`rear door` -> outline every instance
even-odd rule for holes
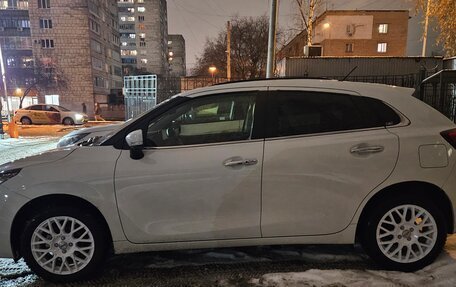
[[[58,124],[62,123],[60,112],[57,109],[50,105],[46,105],[45,108],[45,114],[47,123],[52,124]]]
[[[269,133],[265,142],[262,194],[262,233],[264,237],[284,236],[317,235],[336,233],[346,228],[350,223],[358,207],[365,196],[388,177],[394,168],[398,155],[398,138],[386,130],[385,125],[394,125],[401,121],[394,111],[389,122],[379,109],[391,109],[379,101],[346,93],[282,89],[278,91],[271,91],[268,124]]]

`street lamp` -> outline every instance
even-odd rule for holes
[[[328,48],[330,48],[331,44],[331,24],[327,22],[328,23],[324,23],[323,25],[323,29],[326,30],[328,30],[328,42],[329,40]],[[324,51],[323,52],[324,54]]]
[[[210,71],[212,78],[213,83],[214,81],[214,76],[217,70],[218,69],[214,66],[210,66],[209,69],[209,73]]]

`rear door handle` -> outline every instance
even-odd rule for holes
[[[255,165],[259,162],[258,161],[257,159],[244,159],[238,157],[234,158],[228,159],[223,162],[223,165],[227,167],[242,166],[246,166]]]
[[[365,154],[379,153],[384,151],[384,147],[382,146],[377,146],[361,145],[357,145],[359,146],[352,147],[350,150],[351,153],[354,154],[364,155]]]

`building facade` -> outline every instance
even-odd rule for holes
[[[39,64],[50,69],[57,81],[53,87],[46,88],[45,94],[40,93],[39,102],[59,104],[76,111],[82,111],[83,102],[87,108],[87,113],[92,116],[95,103],[105,104],[109,102],[109,97],[122,89],[122,74],[120,52],[120,40],[118,28],[117,4],[115,0],[61,0],[57,1],[45,0],[29,1],[29,12],[33,53],[36,60]]]
[[[350,57],[357,56],[406,56],[409,13],[409,10],[328,10],[323,13],[315,20],[314,25],[312,41],[312,45],[322,47],[322,56]],[[280,58],[295,56],[304,56],[304,50],[306,33],[302,32],[279,52]]]
[[[168,51],[167,53],[168,43],[167,4],[166,0],[118,0],[119,18],[119,26],[121,45],[121,56],[125,75],[132,75],[140,73],[150,73],[162,76],[169,75]]]
[[[185,40],[182,35],[168,35],[168,54],[169,70],[170,76],[175,77],[182,77],[186,76],[186,57]]]
[[[28,1],[18,0],[11,0],[9,1],[0,1],[0,44],[1,45],[6,73],[7,94],[11,96],[9,99],[11,107],[16,108],[19,106],[20,98],[25,91],[26,87],[30,86],[33,82],[34,78],[34,72],[33,68],[34,64],[28,7]],[[36,89],[31,89],[29,93],[30,97],[25,100],[23,104],[28,105],[37,102],[36,94]],[[0,85],[0,89],[3,89],[3,85]]]

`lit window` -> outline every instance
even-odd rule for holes
[[[378,32],[381,34],[385,34],[388,33],[388,24],[379,24],[378,28]]]
[[[138,12],[145,12],[146,8],[145,10],[145,7],[139,7],[137,8]]]
[[[142,64],[147,64],[148,60],[146,59],[142,59],[140,60]]]
[[[346,46],[345,52],[350,53],[354,52],[353,51],[353,43],[347,43]]]
[[[144,3],[144,0],[138,0],[137,3]]]
[[[146,34],[144,33],[140,33],[139,35],[141,39],[144,39],[146,36]]]
[[[129,44],[126,42],[122,42],[121,45],[123,46],[127,46]]]
[[[387,51],[387,43],[378,43],[377,50],[377,52],[382,53],[386,53]]]
[[[135,39],[136,38],[136,34],[132,34],[134,33],[130,34],[129,33],[129,38]]]
[[[138,29],[140,30],[144,30],[145,29],[145,25],[143,24],[138,24]]]

